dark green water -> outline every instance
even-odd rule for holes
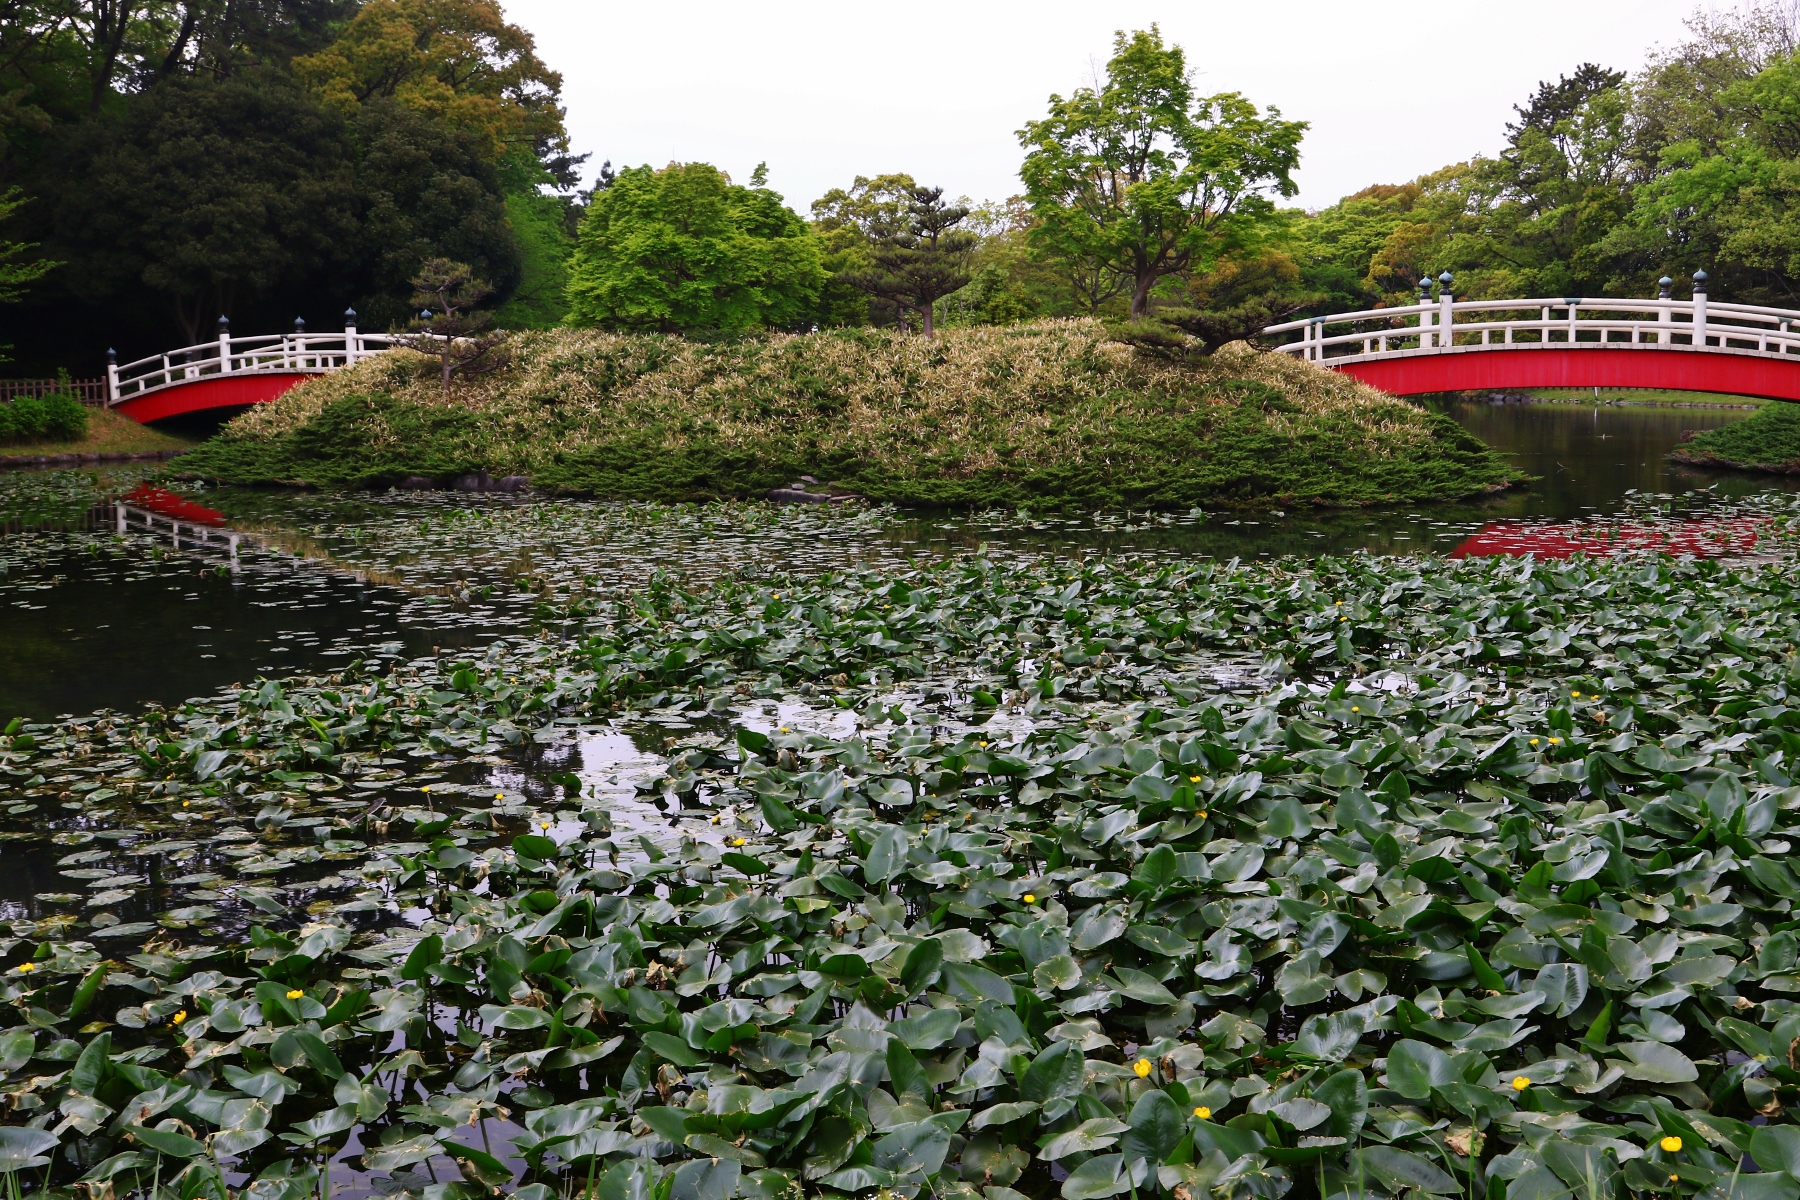
[[[477,591],[461,604],[382,582],[381,572],[355,572],[356,530],[387,537],[398,520],[440,521],[451,506],[490,509],[531,502],[492,498],[341,498],[223,489],[199,497],[240,527],[273,535],[263,551],[247,545],[235,572],[221,556],[170,552],[149,561],[78,550],[79,534],[21,531],[0,534],[0,721],[178,701],[256,677],[325,670],[371,654],[414,656],[469,646],[530,623],[532,604],[501,584],[517,562],[488,553],[437,567],[439,583],[459,575]],[[673,542],[619,554],[595,570],[616,582],[641,577],[651,566],[700,577],[725,569],[815,570],[850,563],[902,563],[909,556],[988,546],[990,553],[1151,553],[1227,557],[1447,551],[1491,522],[1522,518],[1568,520],[1617,512],[1632,492],[1733,495],[1798,485],[1787,479],[1700,471],[1669,464],[1663,456],[1690,430],[1715,427],[1747,416],[1742,410],[1464,406],[1450,410],[1460,423],[1505,453],[1537,482],[1502,496],[1392,511],[1323,512],[1311,510],[1238,516],[1132,515],[1025,523],[942,517],[915,517],[826,544],[810,541],[721,547],[714,541]],[[108,513],[74,519],[45,512],[36,523],[107,526]],[[30,481],[23,473],[0,477],[0,504]],[[553,541],[534,552],[553,567],[560,551]]]

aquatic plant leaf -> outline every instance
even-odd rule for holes
[[[49,1159],[45,1156],[59,1144],[59,1137],[51,1132],[12,1125],[0,1127],[0,1174],[47,1165]]]
[[[1430,1098],[1432,1088],[1459,1081],[1451,1058],[1437,1047],[1412,1039],[1402,1039],[1390,1047],[1387,1059],[1388,1076],[1391,1088],[1410,1099],[1425,1100]]]

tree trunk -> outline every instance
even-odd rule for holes
[[[1158,277],[1153,271],[1140,271],[1136,277],[1131,300],[1130,317],[1134,320],[1143,320],[1148,314],[1150,293]]]
[[[925,301],[922,310],[922,332],[927,339],[934,338],[934,301]]]

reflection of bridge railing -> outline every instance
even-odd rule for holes
[[[135,530],[170,538],[175,548],[221,549],[227,553],[233,571],[237,570],[238,548],[243,536],[225,526],[226,519],[223,513],[162,489],[143,484],[113,503],[114,529],[120,536]]]
[[[1652,348],[1772,356],[1800,356],[1800,311],[1707,301],[1704,272],[1696,274],[1693,300],[1673,300],[1666,277],[1658,299],[1559,298],[1455,301],[1452,291],[1453,278],[1445,271],[1437,300],[1430,299],[1428,281],[1421,281],[1419,304],[1307,318],[1267,327],[1265,335],[1299,335],[1277,349],[1313,361],[1337,365],[1408,354],[1548,347]]]
[[[120,365],[109,355],[106,402],[110,406],[167,388],[199,380],[254,373],[324,374],[387,351],[395,341],[389,335],[360,333],[355,326],[355,312],[346,312],[346,329],[341,333],[307,333],[298,321],[294,333],[232,338],[227,320],[220,318],[218,339]]]

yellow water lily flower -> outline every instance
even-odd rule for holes
[[[1682,1138],[1671,1135],[1660,1139],[1659,1146],[1665,1153],[1677,1153],[1681,1151],[1683,1146]]]
[[[1211,1118],[1212,1112],[1210,1108],[1205,1106],[1200,1106],[1193,1109],[1193,1114],[1196,1118],[1207,1120]]]
[[[1148,1059],[1141,1058],[1133,1065],[1133,1069],[1139,1078],[1147,1078],[1150,1074],[1152,1070],[1152,1065]]]
[[[732,844],[735,847],[743,847],[746,843],[746,839],[740,837],[733,839]]]
[[[27,974],[33,971],[37,968],[37,964],[33,962],[28,961],[20,964],[16,968],[18,972]]]
[[[1036,898],[1034,894],[1028,893],[1022,897],[1024,903],[1028,904],[1032,904],[1036,902]]]
[[[293,989],[287,992],[287,999],[292,1000],[302,999],[305,994],[303,990],[297,989]]]
[[[174,1014],[171,1019],[172,1023],[178,1026],[187,1020],[187,1013],[183,1010]]]
[[[1511,1084],[1512,1088],[1517,1092],[1522,1092],[1531,1086],[1531,1081],[1522,1075],[1513,1077]]]

